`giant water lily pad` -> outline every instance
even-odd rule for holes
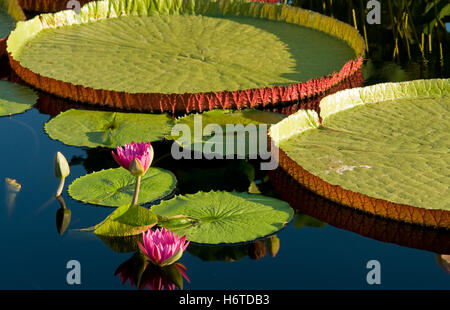
[[[39,16],[19,26],[8,41],[8,50],[11,54],[11,63],[16,72],[26,81],[39,88],[61,96],[91,103],[144,110],[180,111],[239,107],[297,99],[324,91],[356,71],[361,65],[364,42],[358,32],[350,26],[328,17],[298,8],[239,0],[106,0],[86,4],[79,15],[70,10]]]
[[[87,203],[105,206],[117,207],[131,202],[133,197],[135,186],[135,178],[126,170],[122,168],[115,168],[92,173],[84,176],[74,181],[69,187],[69,193],[72,198]],[[138,202],[140,204],[152,202],[163,198],[169,195],[174,189],[176,185],[176,177],[170,172],[163,169],[151,167],[142,178]]]
[[[150,141],[151,142],[160,140],[171,131],[173,124],[173,120],[166,114],[150,114],[128,113],[97,111],[80,110],[72,109],[58,115],[45,124],[45,130],[52,139],[56,139],[68,145],[92,147],[110,147],[112,148],[133,142]]]
[[[222,158],[228,156],[241,158],[250,157],[255,157],[259,154],[267,152],[267,130],[270,125],[277,123],[287,116],[281,114],[250,109],[237,111],[225,110],[218,110],[210,111],[200,114],[193,114],[177,119],[175,129],[180,129],[179,134],[171,136],[179,145],[188,150],[201,153],[207,156]]]
[[[14,114],[21,113],[31,108],[36,102],[38,98],[37,94],[32,90],[24,86],[6,81],[0,81],[0,116],[9,115]]]
[[[450,196],[446,195],[450,185],[450,125],[449,120],[450,94],[450,80],[445,79],[382,84],[340,92],[325,98],[320,104],[322,122],[315,111],[300,111],[271,128],[270,135],[281,150],[280,163],[296,180],[317,193],[337,202],[387,217],[420,224],[441,227],[450,227]]]
[[[235,192],[200,192],[191,195],[177,196],[151,208],[151,210],[160,217],[172,217],[182,215],[189,217],[188,219],[180,218],[168,221],[160,221],[159,224],[180,235],[186,235],[188,240],[199,243],[214,244],[243,242],[250,241],[269,235],[283,228],[293,218],[293,211],[286,202],[273,198],[261,195]]]

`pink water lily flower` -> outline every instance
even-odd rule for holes
[[[153,161],[154,153],[153,149],[150,142],[145,142],[137,143],[133,142],[130,144],[126,144],[123,148],[119,146],[116,150],[117,156],[113,150],[112,155],[115,160],[119,165],[128,170],[135,176],[140,176],[144,175]]]
[[[188,246],[190,242],[186,240],[186,236],[180,237],[162,227],[162,230],[157,229],[153,232],[150,228],[147,232],[143,232],[143,244],[138,242],[142,251],[150,260],[154,264],[163,267],[174,263],[181,258],[182,255]]]

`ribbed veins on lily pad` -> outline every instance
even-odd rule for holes
[[[159,225],[181,235],[186,235],[187,240],[198,243],[214,244],[229,243],[236,243],[250,241],[270,235],[282,229],[293,217],[294,213],[292,208],[285,202],[274,198],[256,194],[233,192],[213,191],[209,192],[200,192],[193,194],[177,196],[170,200],[162,201],[159,205],[155,205],[151,209],[159,218]]]
[[[179,195],[169,200],[165,200],[149,209],[136,205],[125,205],[118,208],[103,221],[94,227],[86,230],[93,230],[97,235],[109,237],[121,237],[135,235],[147,230],[156,225],[163,227],[180,236],[186,236],[186,240],[197,243],[214,244],[237,243],[251,241],[270,235],[282,229],[293,217],[295,211],[285,202],[274,198],[261,195],[235,192],[213,192],[199,192],[195,194]]]
[[[323,99],[320,104],[322,122],[315,111],[300,111],[284,120],[270,129],[270,135],[280,149],[280,165],[284,168],[298,181],[314,191],[337,202],[387,217],[409,222],[439,227],[450,228],[450,196],[448,195],[450,183],[450,168],[449,164],[450,152],[450,79],[437,79],[382,84],[340,92]]]

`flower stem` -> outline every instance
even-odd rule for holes
[[[56,192],[55,197],[57,197],[61,196],[64,186],[65,182],[65,178],[61,178],[60,181],[58,188]]]
[[[139,193],[140,188],[141,176],[137,176],[136,178],[136,182],[134,194],[132,202],[132,205],[137,205]]]

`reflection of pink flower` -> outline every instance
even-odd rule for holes
[[[139,289],[162,290],[174,290],[178,288],[183,289],[183,278],[190,284],[190,280],[186,274],[187,268],[179,262],[163,267],[159,267],[150,263],[142,253],[135,253],[130,259],[120,265],[116,270],[115,275],[119,275],[121,283],[125,285],[128,281],[130,285],[138,287]]]
[[[131,286],[136,286],[136,282],[134,278],[134,275],[132,274],[127,273],[127,270],[122,270],[118,269],[115,274],[115,275],[119,274],[120,280],[123,285],[125,285],[127,281],[129,281]]]
[[[142,273],[145,269],[149,263],[142,259],[140,255],[134,254],[132,258],[125,262],[120,265],[116,270],[115,275],[119,275],[121,283],[124,285],[129,281],[130,285],[137,286],[138,284],[140,273]]]
[[[174,263],[180,258],[189,244],[186,240],[186,235],[181,238],[163,227],[162,230],[157,229],[153,232],[150,228],[147,232],[143,232],[143,244],[138,242],[142,251],[150,260],[154,264],[160,266],[166,266]]]
[[[146,268],[158,268],[158,272],[155,270],[146,277],[141,284],[140,289],[146,288],[150,290],[174,290],[178,287],[173,281],[173,280],[168,277],[164,274],[164,269],[160,269],[157,267],[150,265]],[[171,266],[175,266],[177,270],[186,281],[190,284],[190,280],[185,272],[187,270],[185,266],[180,263],[176,263]],[[169,268],[171,267],[166,267]]]
[[[142,176],[147,171],[153,160],[154,152],[150,142],[135,143],[133,142],[130,144],[126,144],[123,148],[119,146],[116,150],[117,156],[113,151],[112,154],[113,157],[119,165],[128,170],[130,170],[130,166],[135,158],[142,172]]]

